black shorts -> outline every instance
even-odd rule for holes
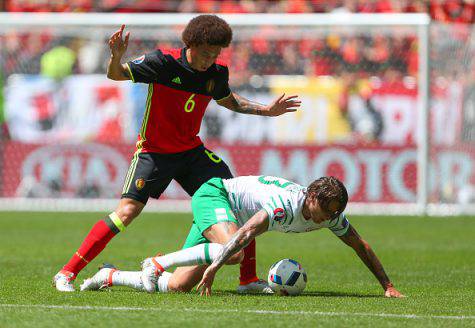
[[[233,177],[229,168],[224,161],[202,145],[193,149],[183,152],[171,154],[149,153],[144,153],[136,152],[132,160],[127,174],[122,192],[122,198],[130,198],[146,204],[149,197],[155,198],[159,198],[172,180],[176,180],[191,197],[201,185],[213,177],[229,178]]]

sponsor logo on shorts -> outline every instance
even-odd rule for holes
[[[143,55],[137,58],[132,61],[134,64],[139,64],[143,62],[145,58],[145,55]]]
[[[274,214],[273,219],[278,222],[280,222],[284,220],[286,216],[286,214],[283,208],[278,208],[274,209]]]
[[[143,178],[139,178],[135,180],[135,185],[137,189],[138,190],[142,190],[145,185],[145,180]]]

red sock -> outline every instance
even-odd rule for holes
[[[67,264],[62,269],[73,273],[74,277],[91,261],[104,249],[109,242],[120,230],[108,216],[106,218],[97,222],[93,227],[86,237],[78,250],[71,258]]]
[[[244,285],[258,280],[256,272],[256,260],[255,256],[256,252],[256,243],[254,239],[248,246],[244,248],[244,258],[240,265],[240,285]]]

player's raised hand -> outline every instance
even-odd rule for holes
[[[112,35],[109,40],[109,45],[111,52],[112,56],[119,58],[121,58],[126,51],[127,50],[130,33],[131,32],[127,32],[125,35],[125,39],[123,39],[123,34],[125,27],[124,23],[119,30],[118,30],[113,34]]]
[[[295,95],[285,97],[285,92],[269,105],[267,106],[266,111],[266,116],[278,116],[290,112],[294,112],[301,106],[301,101],[297,99],[299,96]]]
[[[197,290],[203,297],[203,295],[210,296],[211,294],[211,288],[215,278],[216,270],[212,267],[214,266],[209,266],[204,273],[202,278],[200,282],[197,286]]]
[[[395,287],[389,286],[385,291],[385,297],[392,298],[401,298],[405,297],[404,295],[394,288]]]

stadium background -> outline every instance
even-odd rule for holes
[[[230,65],[230,83],[233,89],[264,103],[280,92],[300,94],[304,106],[299,113],[275,119],[239,115],[211,105],[205,118],[200,135],[207,145],[226,160],[236,175],[257,174],[281,175],[305,185],[314,176],[329,174],[342,178],[348,186],[352,203],[413,203],[417,197],[416,140],[420,129],[417,124],[418,52],[417,30],[401,27],[345,30],[332,28],[311,30],[281,29],[269,25],[251,29],[235,28],[235,41],[220,57]],[[145,106],[146,86],[108,81],[104,74],[109,53],[105,43],[112,30],[97,26],[98,33],[82,33],[79,29],[36,27],[32,29],[3,27],[1,35],[0,71],[2,79],[1,179],[0,196],[6,198],[112,199],[118,197]],[[15,12],[112,12],[116,13],[143,12],[286,13],[429,13],[433,19],[430,29],[430,55],[430,142],[429,203],[473,204],[475,179],[473,143],[475,139],[474,98],[474,5],[472,1],[112,1],[27,1],[11,0],[3,2],[4,10]],[[180,26],[163,26],[153,33],[151,29],[131,26],[132,38],[126,57],[131,59],[157,47],[166,48],[180,46]],[[162,199],[187,199],[186,194],[173,182]]]
[[[0,117],[0,207],[17,211],[0,211],[0,327],[169,326],[191,327],[230,326],[312,327],[319,326],[360,326],[463,327],[474,326],[475,271],[473,257],[475,251],[473,215],[451,217],[363,216],[347,211],[350,222],[373,247],[394,284],[407,298],[395,300],[384,299],[379,284],[353,253],[328,231],[305,234],[266,234],[257,241],[257,273],[263,279],[272,263],[287,256],[301,262],[309,276],[305,294],[292,298],[235,295],[238,267],[224,267],[217,278],[213,298],[203,298],[195,294],[147,294],[114,287],[112,292],[60,293],[50,286],[51,278],[71,255],[95,221],[114,208],[131,157],[146,98],[145,86],[108,81],[104,75],[109,54],[105,40],[119,26],[102,23],[74,26],[52,24],[35,25],[33,15],[29,24],[7,26],[3,21],[24,13],[95,14],[168,13],[184,14],[190,12],[279,14],[294,13],[379,13],[394,16],[398,13],[427,13],[431,16],[430,49],[430,203],[462,207],[474,204],[475,75],[474,2],[470,1],[174,1],[78,1],[0,0]],[[346,27],[336,25],[292,28],[234,26],[235,40],[222,56],[231,68],[231,85],[235,90],[263,103],[281,91],[298,93],[305,103],[301,112],[274,119],[236,114],[213,105],[208,111],[200,133],[208,146],[226,159],[235,174],[274,174],[306,183],[317,175],[329,173],[340,177],[350,186],[352,204],[375,204],[386,214],[395,203],[407,215],[416,195],[418,120],[417,99],[420,85],[419,40],[415,27]],[[189,213],[143,213],[126,232],[117,237],[81,274],[79,280],[93,275],[101,262],[110,262],[125,270],[136,270],[146,255],[177,250],[184,239],[192,219]],[[127,26],[132,34],[126,59],[132,59],[153,48],[177,46],[182,26],[173,24],[149,27],[138,24]],[[176,184],[171,186],[163,199],[187,202],[188,198]],[[182,211],[183,207],[153,202],[147,209]],[[103,206],[96,202],[98,198],[111,200]],[[66,208],[83,212],[60,212]]]

